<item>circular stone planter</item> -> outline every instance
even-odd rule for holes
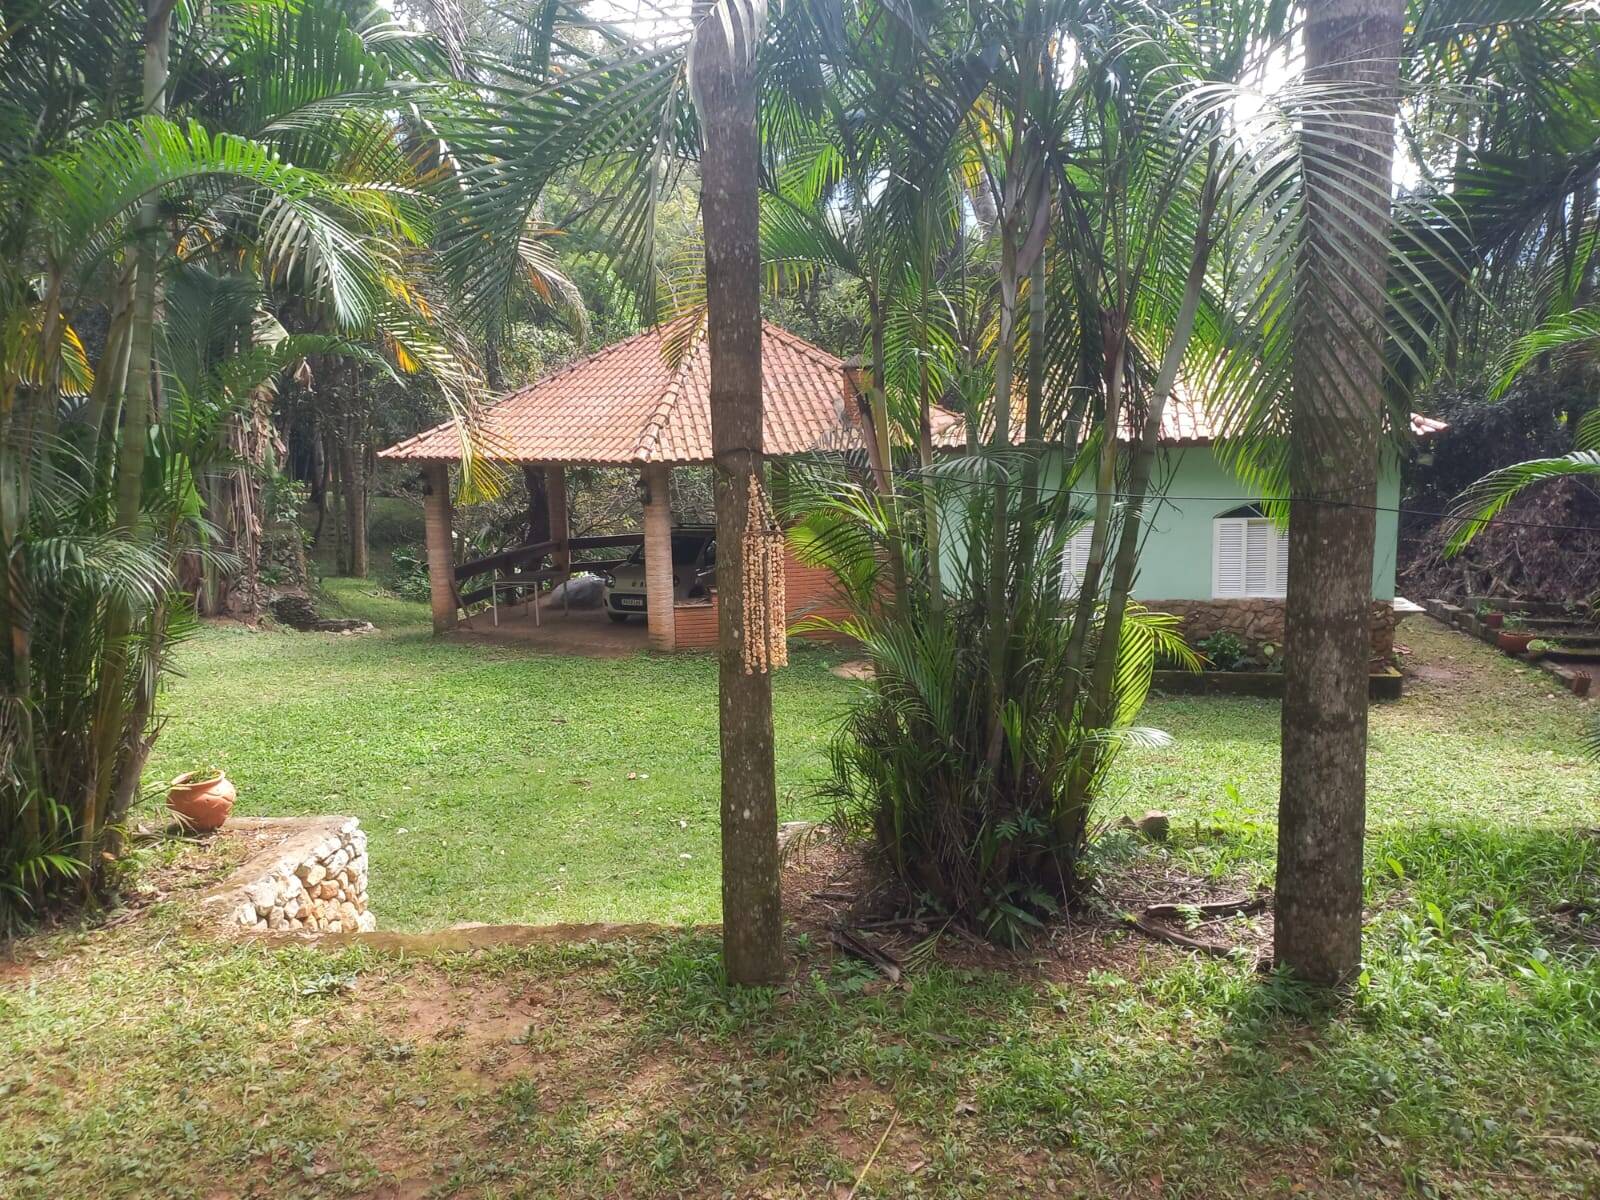
[[[199,773],[191,772],[177,776],[169,786],[167,803],[169,808],[186,829],[199,832],[214,831],[222,826],[230,814],[236,799],[236,789],[223,772],[208,778],[195,778]]]

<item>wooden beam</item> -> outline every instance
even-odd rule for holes
[[[457,604],[453,558],[452,518],[449,471],[446,463],[429,463],[424,466],[425,488],[424,506],[425,532],[433,628],[436,634],[452,629],[457,625]]]
[[[553,565],[558,571],[571,573],[571,546],[570,523],[565,473],[565,466],[551,465],[545,468],[545,488],[547,501],[550,535],[555,547],[553,553]]]

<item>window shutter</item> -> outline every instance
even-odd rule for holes
[[[1287,531],[1272,526],[1274,546],[1273,595],[1285,596],[1287,589],[1289,546]]]
[[[1257,519],[1250,519],[1245,522],[1245,562],[1243,594],[1247,596],[1263,596],[1269,594],[1271,587],[1274,531],[1268,521]]]
[[[1063,595],[1076,595],[1080,589],[1089,558],[1093,531],[1093,524],[1087,524],[1072,537],[1063,549],[1063,576],[1062,581]]]
[[[1214,521],[1213,572],[1213,598],[1240,598],[1246,594],[1246,532],[1247,520],[1238,518],[1219,518]]]

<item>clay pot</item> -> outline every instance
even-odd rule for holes
[[[1505,618],[1504,612],[1494,611],[1484,615],[1482,619],[1482,624],[1486,627],[1492,630],[1499,630],[1503,625]]]
[[[176,777],[169,787],[167,805],[185,828],[192,831],[212,831],[221,827],[230,814],[236,799],[236,789],[223,773],[211,778],[194,778],[199,773],[191,772]]]
[[[1509,655],[1519,655],[1526,652],[1535,635],[1529,632],[1516,632],[1501,630],[1497,636],[1497,644],[1501,650]]]

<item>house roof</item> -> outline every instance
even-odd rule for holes
[[[504,396],[484,412],[475,436],[478,453],[489,459],[512,462],[587,465],[697,464],[712,460],[709,384],[709,350],[703,327],[692,331],[681,322],[656,327],[600,350]],[[763,322],[762,353],[765,455],[777,458],[849,443],[843,402],[843,361],[773,324]],[[413,461],[459,461],[462,456],[459,426],[448,421],[379,452],[382,459]],[[663,345],[686,334],[693,340],[674,368],[663,352]]]
[[[709,349],[703,326],[691,331],[685,323],[700,320],[689,317],[629,337],[511,392],[485,410],[475,436],[479,455],[496,461],[584,465],[703,464],[712,460],[709,388]],[[762,357],[765,455],[777,458],[821,450],[860,449],[862,439],[854,415],[844,410],[844,361],[769,322],[763,322]],[[1181,393],[1170,398],[1163,419],[1162,444],[1177,447],[1210,445],[1219,435],[1203,404]],[[461,459],[460,426],[448,421],[380,451],[379,457],[389,460],[451,462]],[[931,416],[936,449],[957,450],[966,446],[966,424],[963,415],[936,405]],[[1446,428],[1444,423],[1413,413],[1412,434],[1423,438]],[[686,335],[693,339],[674,367],[662,347]],[[1012,423],[1015,439],[1022,439],[1021,415]]]
[[[1170,397],[1163,414],[1160,442],[1163,446],[1188,447],[1209,445],[1223,436],[1203,404],[1191,397],[1176,394]],[[966,447],[966,422],[960,414],[944,408],[936,408],[931,420],[934,446],[938,449],[959,449]],[[1447,429],[1448,424],[1413,412],[1410,417],[1411,433],[1418,438],[1426,438]],[[1023,435],[1021,414],[1012,424],[1013,441],[1021,442]],[[1125,423],[1119,440],[1134,441],[1132,428]]]

